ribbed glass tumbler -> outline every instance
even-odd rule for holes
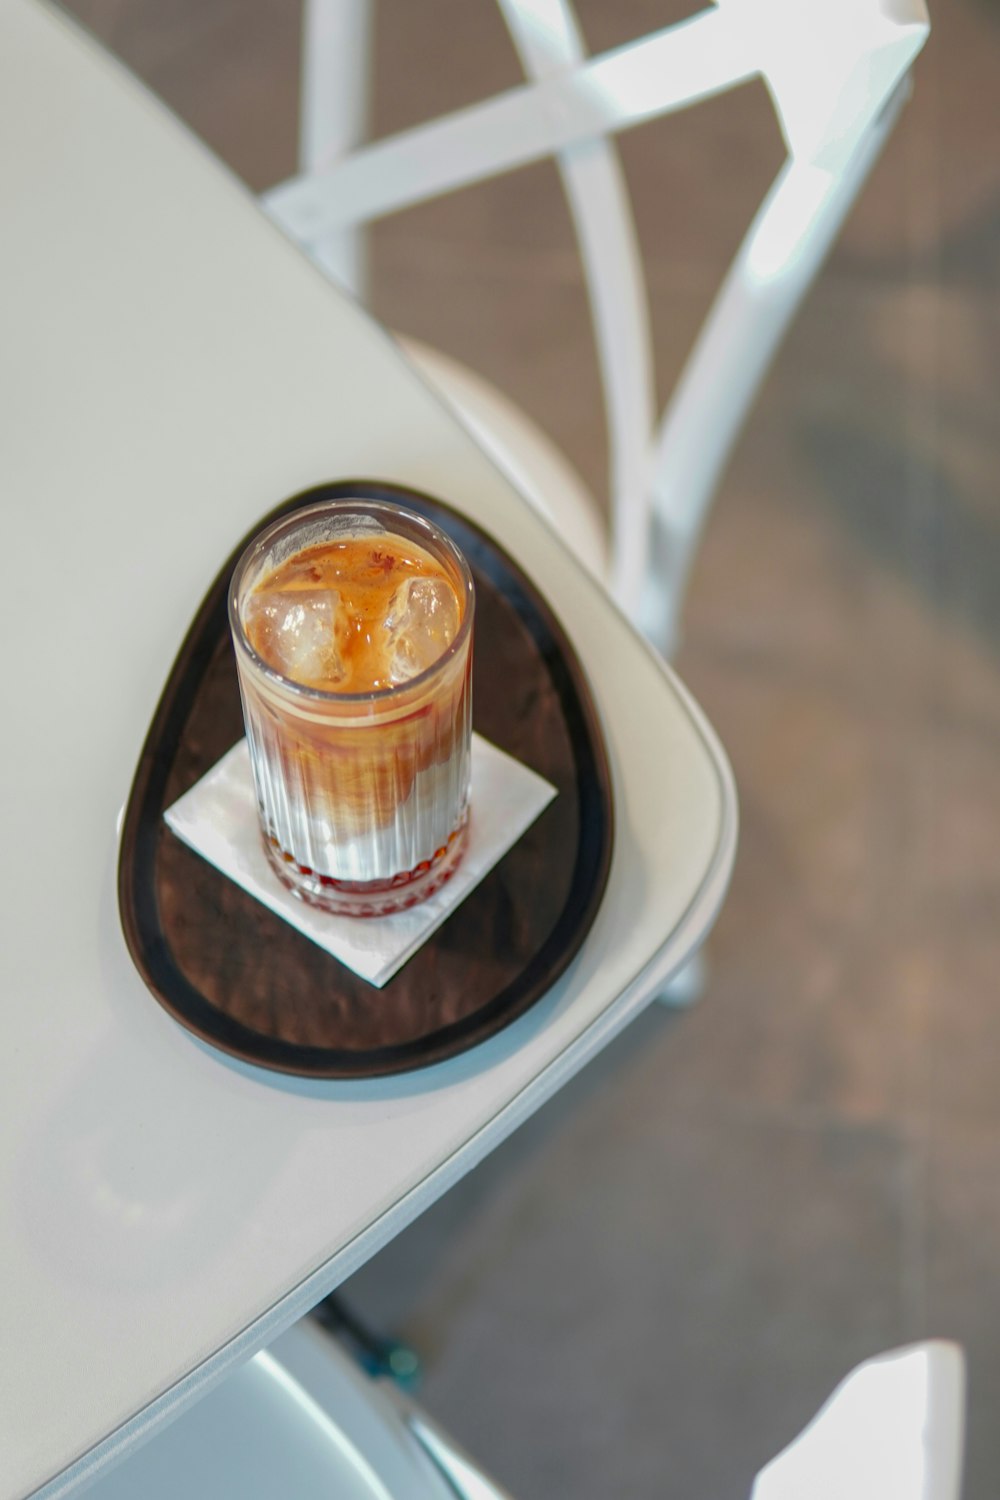
[[[447,536],[418,513],[384,501],[340,499],[312,505],[277,519],[250,544],[237,564],[229,591],[229,612],[264,847],[277,877],[300,899],[331,912],[372,917],[416,905],[442,886],[460,862],[467,830],[471,743],[471,683],[474,589],[467,561]],[[452,586],[459,609],[457,633],[436,661],[407,679],[364,692],[340,692],[303,684],[262,659],[247,628],[248,604],[259,585],[296,554],[358,536],[371,541],[375,557],[411,542],[431,556]]]

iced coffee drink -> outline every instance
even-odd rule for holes
[[[274,522],[246,550],[233,575],[229,605],[250,755],[265,847],[277,877],[301,899],[335,912],[370,916],[397,910],[423,900],[446,881],[461,858],[468,813],[471,724],[471,648],[474,596],[469,566],[449,538],[418,514],[387,502],[343,499],[310,506]]]

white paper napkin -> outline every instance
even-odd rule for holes
[[[450,880],[423,903],[401,912],[372,919],[326,914],[299,901],[276,879],[262,847],[246,740],[239,741],[214,767],[167,810],[164,817],[174,833],[245,890],[371,984],[381,988],[419,948],[522,835],[557,793],[555,788],[542,777],[476,734],[472,735],[470,824],[464,857]]]

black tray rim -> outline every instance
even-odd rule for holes
[[[370,477],[329,480],[294,494],[260,518],[236,545],[207,590],[172,665],[141,751],[127,802],[120,840],[117,887],[121,926],[130,956],[150,993],[172,1017],[201,1040],[244,1062],[298,1077],[342,1079],[382,1077],[415,1070],[462,1053],[506,1028],[546,994],[574,960],[598,912],[610,874],[615,827],[611,774],[603,732],[585,673],[557,615],[520,565],[483,527],[445,502],[413,487]],[[229,578],[246,545],[267,525],[280,516],[321,500],[339,498],[389,500],[409,507],[443,527],[465,553],[475,573],[480,572],[503,594],[532,638],[557,693],[572,747],[577,775],[579,837],[569,892],[555,925],[524,968],[506,986],[463,1019],[406,1042],[364,1049],[306,1046],[252,1030],[207,999],[176,965],[160,923],[153,875],[167,780],[175,750],[221,635],[229,630],[226,609]],[[461,909],[460,904],[427,941],[431,944]],[[371,985],[373,998],[385,992]],[[343,968],[331,954],[330,964]]]

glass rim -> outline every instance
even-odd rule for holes
[[[420,513],[394,501],[348,496],[314,502],[276,517],[251,539],[236,562],[229,585],[227,605],[230,628],[234,641],[258,673],[271,684],[303,701],[336,704],[386,703],[430,680],[462,651],[471,633],[475,606],[475,585],[467,559],[446,532]],[[382,688],[350,693],[310,687],[287,676],[271,666],[255,651],[245,632],[239,606],[239,594],[251,565],[283,531],[295,529],[298,525],[338,511],[347,514],[392,516],[401,517],[424,533],[427,539],[446,552],[458,571],[465,608],[458,631],[446,650],[421,672],[403,682]]]

